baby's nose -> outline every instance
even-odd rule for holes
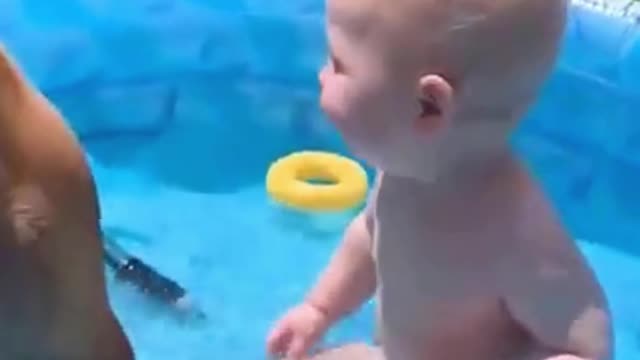
[[[321,87],[323,87],[326,80],[326,78],[328,75],[329,70],[330,72],[329,65],[324,65],[318,74],[318,79]]]

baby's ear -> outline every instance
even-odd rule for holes
[[[420,112],[416,120],[415,127],[418,132],[428,135],[448,127],[453,109],[453,89],[449,82],[439,75],[430,74],[422,77],[419,81],[418,88],[419,92],[418,99],[420,107]]]

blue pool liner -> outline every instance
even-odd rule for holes
[[[163,150],[155,172],[184,181],[214,184],[228,173],[246,175],[252,181],[263,176],[263,171],[237,166],[260,156],[266,162],[289,148],[284,145],[270,153],[254,151],[253,146],[260,141],[286,144],[295,138],[297,148],[342,146],[334,130],[317,108],[316,71],[325,59],[326,49],[322,0],[234,0],[108,0],[0,0],[0,41],[5,44],[35,84],[60,108],[85,144],[124,138],[149,139],[171,128],[190,156],[176,155],[177,149]],[[580,6],[572,6],[559,62],[540,97],[514,135],[514,142],[554,197],[575,237],[597,239],[640,258],[640,190],[640,128],[638,121],[640,99],[640,27],[628,19],[611,16]],[[635,268],[612,257],[600,272],[610,288],[634,290]],[[618,318],[637,329],[633,297],[615,296]],[[637,352],[637,346],[630,344],[640,338],[634,330],[622,334],[619,347]],[[218,173],[204,174],[201,164],[217,164]],[[109,155],[130,158],[131,148],[122,147],[123,154]],[[244,138],[237,140],[243,129],[251,129]],[[144,185],[135,194],[150,190]],[[117,152],[112,145],[107,152]]]

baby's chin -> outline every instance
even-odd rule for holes
[[[379,145],[374,144],[372,145],[367,145],[367,143],[360,143],[356,141],[350,141],[347,137],[347,144],[353,154],[358,158],[366,163],[367,165],[385,172],[406,172],[405,166],[400,164],[384,154],[371,150],[378,150]]]
[[[435,167],[424,166],[426,164],[419,164],[409,161],[406,159],[390,159],[386,160],[380,160],[376,162],[375,168],[383,172],[388,175],[400,178],[406,178],[425,183],[434,183],[437,179],[437,173]]]
[[[355,157],[364,162],[369,166],[385,173],[386,174],[404,178],[411,178],[417,180],[428,182],[436,181],[434,173],[435,167],[431,167],[427,164],[413,162],[404,152],[384,151],[383,146],[379,143],[372,143],[369,141],[360,141],[356,138],[343,133],[347,144],[351,152]],[[419,159],[424,157],[416,156]]]

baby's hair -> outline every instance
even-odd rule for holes
[[[490,118],[510,117],[516,119],[521,111],[512,109],[509,104],[521,103],[527,99],[532,100],[554,64],[566,18],[567,0],[455,0],[444,10],[449,17],[442,39],[438,45],[443,53],[442,62],[447,76],[457,81],[459,95],[465,97],[464,102],[470,111],[478,114],[482,111]],[[487,85],[492,87],[491,91],[486,90]]]

